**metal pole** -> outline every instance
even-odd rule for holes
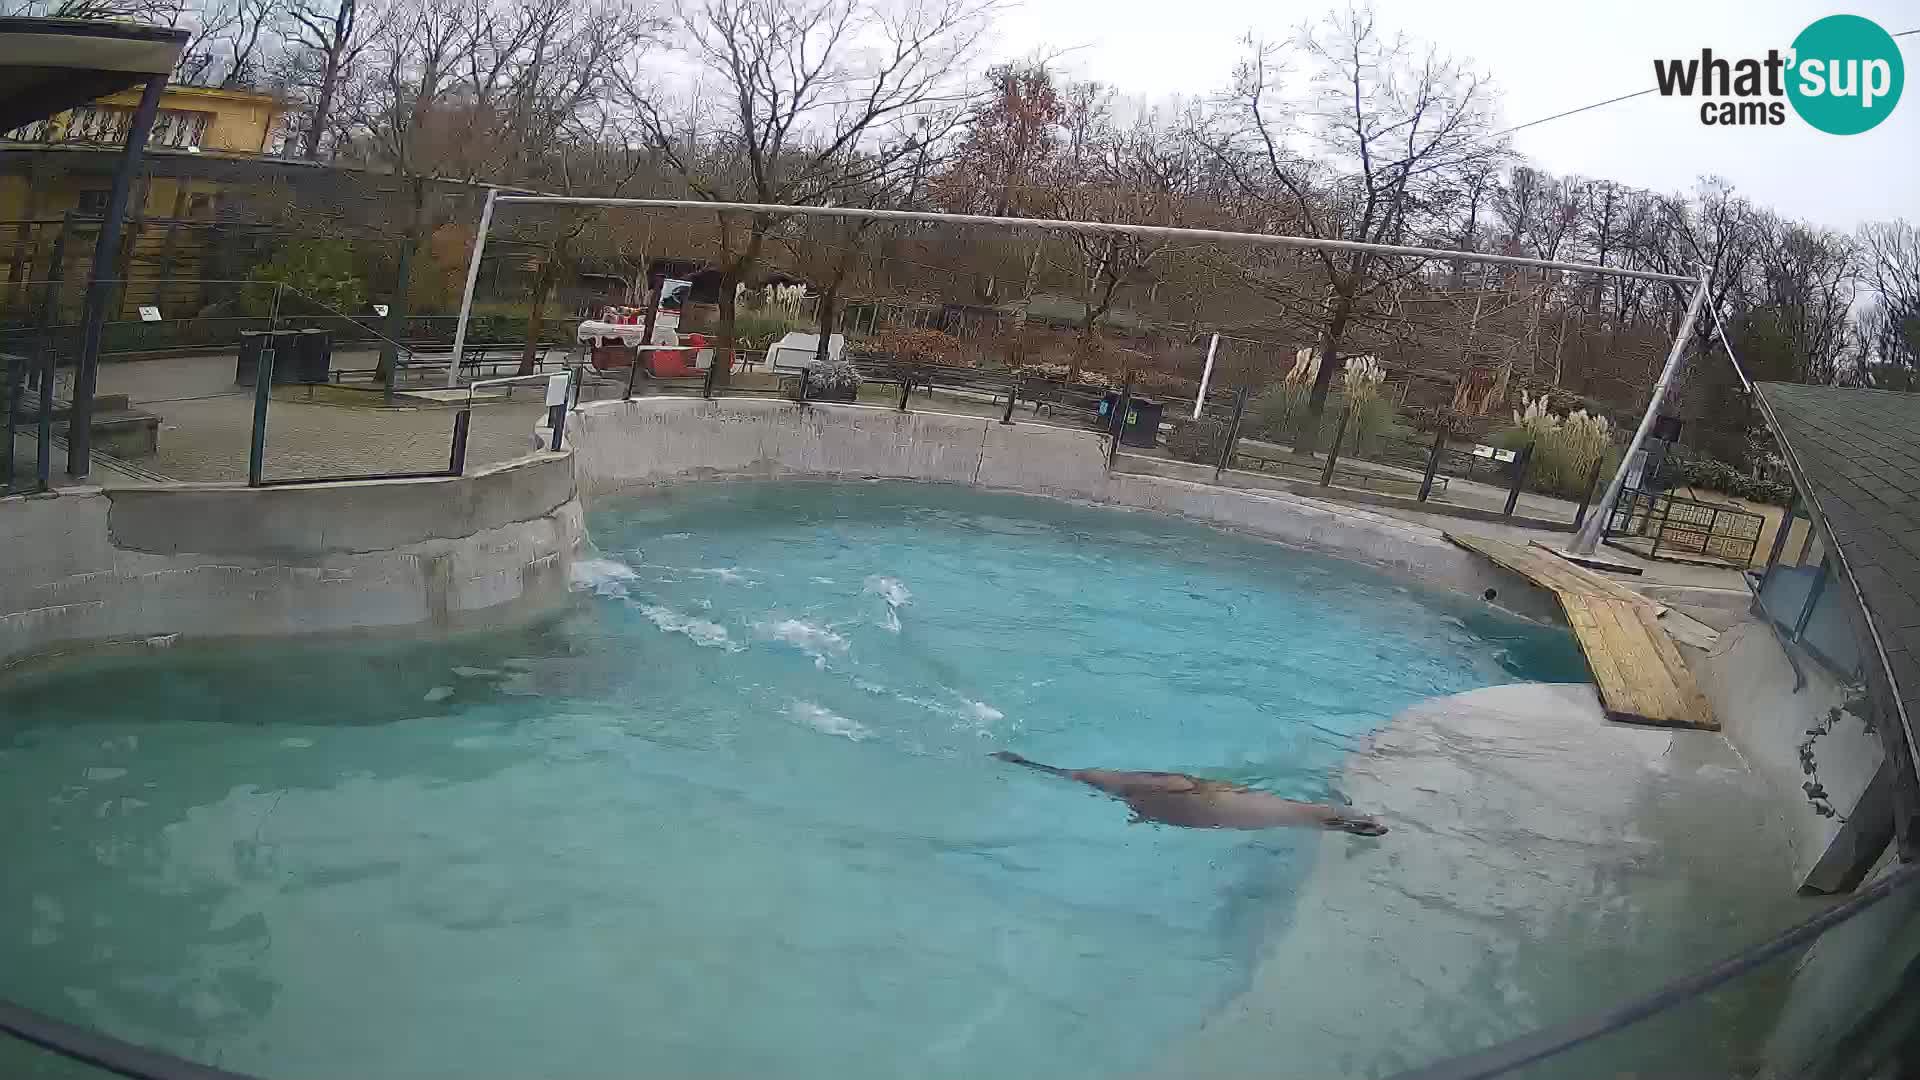
[[[1013,421],[1013,414],[1020,382],[1019,378],[1015,377],[1009,381],[1008,396],[1004,413],[1000,423],[1004,425],[1011,425]]]
[[[901,379],[901,393],[897,407],[897,411],[904,411],[908,409],[910,395],[913,387],[913,372],[910,369],[903,371]]]
[[[1220,335],[1216,332],[1211,336],[1193,414],[1193,418],[1197,420],[1201,417],[1204,403],[1214,368],[1215,357]]]
[[[52,339],[54,326],[57,321],[67,239],[73,227],[73,215],[69,211],[64,217],[61,230],[53,244],[48,273],[49,280],[43,293],[33,351],[25,357],[18,373],[9,365],[9,387],[5,428],[5,475],[0,490],[12,491],[14,458],[15,411],[26,388],[35,389],[42,401],[37,429],[36,477],[43,492],[50,478],[50,397],[55,350]]]
[[[248,487],[260,487],[263,481],[265,440],[274,364],[276,354],[275,343],[278,327],[278,313],[283,285],[276,285],[271,303],[268,328],[255,370],[255,395],[249,454]]]
[[[780,217],[800,216],[982,226],[1116,236],[1151,236],[1195,242],[1213,241],[1308,249],[1413,256],[1450,262],[1464,261],[1533,267],[1689,284],[1693,279],[1685,276],[1520,256],[1466,254],[1460,251],[1296,236],[1154,225],[861,208],[725,202],[696,199],[641,199],[539,195],[500,195],[501,203],[550,205],[607,206],[649,209],[742,212]]]
[[[1450,418],[1444,420],[1438,431],[1427,462],[1417,501],[1424,502],[1429,499],[1435,477],[1450,431]]]
[[[1535,448],[1535,443],[1529,442],[1520,452],[1513,463],[1514,473],[1507,500],[1502,515],[1510,517],[1514,514],[1517,504]]]
[[[463,475],[471,417],[471,408],[463,408],[455,414],[449,464],[449,472],[456,476]]]
[[[1664,368],[1655,386],[1646,412],[1598,506],[1598,513],[1581,525],[1568,549],[1573,554],[1592,554],[1600,539],[1601,528],[1624,489],[1627,473],[1637,453],[1641,451],[1682,367],[1688,341],[1699,313],[1707,297],[1709,278],[1704,273],[1698,280]]]
[[[1599,477],[1604,467],[1604,452],[1594,463],[1586,478],[1580,503],[1573,523],[1576,531],[1584,524]]]
[[[1331,444],[1327,453],[1327,459],[1318,486],[1326,487],[1331,486],[1339,454],[1340,447],[1346,428],[1354,410],[1351,404],[1341,415]]]
[[[458,374],[482,256],[488,236],[498,189],[489,188],[473,245],[449,365],[445,387],[453,389],[457,384]]]
[[[43,493],[50,489],[51,465],[51,420],[53,409],[53,389],[55,369],[55,354],[50,349],[45,356],[39,376],[36,477],[36,491]]]
[[[1107,464],[1110,472],[1117,455],[1121,438],[1124,432],[1127,412],[1131,405],[1132,380],[1128,379],[1124,385],[1117,401],[1113,416],[1109,418],[1110,422],[1111,440],[1108,451]]]
[[[4,431],[0,443],[0,494],[11,494],[13,488],[15,457],[14,443],[19,399],[24,389],[26,369],[32,361],[23,355],[16,364],[14,355],[7,354],[5,358],[6,368],[4,389],[0,389],[0,408],[4,408]]]
[[[98,235],[89,276],[81,351],[77,360],[70,411],[68,473],[75,478],[87,477],[90,467],[90,428],[98,358],[109,296],[115,291],[105,283],[114,273],[125,212],[134,172],[140,167],[168,76],[160,74],[148,80],[130,126],[125,147],[111,186],[105,218]]]
[[[1246,387],[1239,387],[1236,392],[1235,406],[1225,442],[1216,467],[1214,482],[1218,483],[1222,474],[1231,464],[1241,425],[1244,411],[1249,396]]]
[[[248,468],[248,487],[262,487],[266,429],[275,350],[270,340],[261,350],[255,374],[255,393]]]

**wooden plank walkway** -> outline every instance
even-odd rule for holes
[[[1608,718],[1627,722],[1717,730],[1720,726],[1668,632],[1658,622],[1664,608],[1634,591],[1563,558],[1542,546],[1512,544],[1475,536],[1448,533],[1449,540],[1555,593],[1592,673]]]

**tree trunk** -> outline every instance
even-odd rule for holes
[[[837,285],[827,287],[821,292],[818,302],[818,339],[815,355],[815,364],[826,363],[830,357],[830,344],[836,321],[838,301],[838,292]]]
[[[307,160],[317,160],[325,126],[330,116],[338,82],[339,64],[337,57],[330,51],[323,68],[318,97],[310,125],[305,137],[302,154]]]
[[[1317,348],[1320,358],[1320,364],[1312,386],[1308,406],[1308,415],[1316,421],[1323,415],[1337,364],[1338,348],[1351,317],[1354,304],[1352,294],[1345,292],[1337,292]]]
[[[540,271],[536,279],[527,328],[527,337],[516,375],[534,374],[536,357],[541,350],[538,343],[544,322],[544,314],[548,296],[553,286],[559,264],[567,258],[568,235],[563,232],[543,259]]]

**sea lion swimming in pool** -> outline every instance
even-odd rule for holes
[[[1184,774],[1096,769],[1064,769],[1035,762],[1006,750],[991,756],[1088,785],[1126,802],[1133,810],[1133,821],[1153,821],[1187,828],[1223,828],[1252,830],[1279,827],[1312,827],[1371,836],[1386,834],[1388,827],[1374,819],[1325,805],[1291,800],[1231,783],[1203,779]]]

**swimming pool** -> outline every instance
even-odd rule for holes
[[[527,630],[430,643],[359,640],[185,647],[131,659],[96,654],[12,681],[0,699],[0,816],[11,823],[0,900],[0,994],[186,1056],[276,1078],[471,1076],[1106,1076],[1147,1067],[1245,985],[1257,946],[1279,931],[1324,839],[1318,832],[1205,832],[1127,823],[1127,808],[1085,789],[988,758],[1002,748],[1057,765],[1188,771],[1306,800],[1340,800],[1333,777],[1368,733],[1414,701],[1500,682],[1582,680],[1568,636],[1417,590],[1362,568],[1165,519],[935,486],[787,484],[687,488],[605,503],[589,519],[597,550],[577,563],[578,604]],[[1326,848],[1395,842],[1328,834]]]

